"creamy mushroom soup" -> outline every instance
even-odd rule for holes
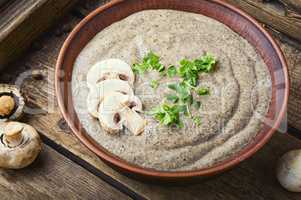
[[[271,79],[267,67],[255,50],[247,41],[229,28],[217,21],[201,15],[186,12],[167,10],[150,10],[137,13],[113,24],[97,34],[86,46],[79,55],[74,65],[72,87],[74,105],[81,123],[89,135],[102,146],[112,153],[133,164],[143,167],[167,171],[178,171],[198,169],[211,166],[228,158],[239,151],[253,139],[261,128],[263,119],[267,112],[271,97]],[[190,118],[182,118],[184,126],[180,128],[160,125],[157,120],[147,114],[147,111],[160,104],[165,96],[169,91],[167,84],[179,81],[177,77],[173,78],[161,77],[159,73],[154,70],[143,75],[136,75],[134,86],[134,94],[142,101],[144,113],[139,113],[147,122],[144,132],[138,136],[134,136],[127,128],[116,134],[109,134],[103,130],[98,120],[89,114],[86,101],[89,91],[86,81],[88,71],[96,63],[106,59],[116,58],[124,61],[131,66],[140,61],[150,51],[156,52],[161,58],[161,62],[166,66],[179,63],[183,58],[194,59],[209,52],[217,58],[216,68],[213,73],[201,73],[198,83],[211,89],[209,95],[195,97],[201,104],[197,113],[200,117],[200,125],[196,126]],[[151,88],[151,81],[160,79],[160,83],[157,89]]]

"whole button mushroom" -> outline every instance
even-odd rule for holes
[[[0,168],[14,169],[18,169],[26,167],[34,161],[41,150],[42,146],[40,137],[37,132],[33,127],[23,123],[15,122],[2,122],[0,125],[0,134],[1,132],[0,139]]]
[[[22,116],[25,103],[23,97],[22,97],[20,92],[16,86],[12,85],[4,84],[0,84],[0,120],[3,121],[12,120],[16,120],[18,119]]]
[[[294,192],[301,192],[301,150],[292,150],[282,156],[278,163],[277,170],[277,177],[280,183],[283,187],[289,191]]]

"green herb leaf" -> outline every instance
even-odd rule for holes
[[[173,94],[168,94],[166,97],[168,101],[173,102],[171,103],[176,103],[179,99],[177,95]]]
[[[135,63],[132,68],[134,72],[134,73],[139,74],[144,74],[146,71],[151,70],[155,70],[159,72],[163,72],[165,69],[164,64],[163,66],[160,62],[160,57],[154,53],[153,52],[149,52],[143,59],[142,63]]]
[[[191,104],[193,99],[193,97],[192,97],[190,89],[185,83],[181,82],[182,83],[172,84],[168,85],[168,88],[177,92],[177,96],[178,96],[181,103],[186,103]]]
[[[184,59],[180,61],[180,66],[178,72],[179,76],[183,78],[188,84],[195,87],[197,85],[198,75],[198,70],[194,63],[186,59]]]
[[[188,117],[192,117],[189,105],[187,104],[185,104],[186,109],[184,113],[184,115]]]
[[[208,53],[206,54],[199,59],[196,59],[194,62],[198,70],[199,71],[206,72],[208,73],[213,71],[216,64],[216,59],[210,54]]]
[[[177,71],[176,67],[172,65],[171,67],[170,65],[167,71],[167,74],[169,78],[170,78],[174,77],[177,73]]]
[[[209,88],[205,87],[199,87],[197,90],[197,94],[201,96],[206,95],[208,95],[210,93]]]
[[[169,83],[168,88],[172,90],[177,91],[177,84],[170,84]]]
[[[198,81],[200,72],[204,72],[208,73],[213,71],[216,64],[215,58],[210,54],[206,54],[198,59],[193,61],[186,59],[180,60],[180,65],[178,69],[173,65],[169,66],[167,70],[165,70],[165,66],[160,63],[160,57],[152,52],[150,52],[143,59],[142,63],[138,63],[133,65],[133,70],[137,73],[142,74],[149,70],[155,70],[159,72],[162,77],[167,75],[170,79],[178,74],[182,79],[182,81],[177,83],[169,84],[168,88],[174,91],[176,93],[166,95],[166,99],[173,104],[164,103],[160,105],[151,111],[151,113],[161,124],[169,126],[183,127],[183,123],[180,119],[180,115],[183,114],[193,119],[194,123],[198,126],[201,124],[201,120],[200,116],[193,116],[190,110],[192,106],[197,109],[200,109],[201,103],[193,99],[192,91],[194,91],[200,96],[204,95],[208,95],[210,93],[209,88],[203,87],[196,88]],[[159,84],[158,80],[154,80],[150,83],[153,88],[157,88]]]
[[[188,113],[187,106],[184,104],[180,104],[182,105],[177,105],[177,108],[180,113],[185,113],[183,114]]]
[[[144,63],[139,64],[137,63],[133,65],[132,69],[135,74],[143,74],[148,70],[148,66],[143,64]]]
[[[152,115],[154,115],[154,118],[164,125],[171,126],[173,125],[180,126],[181,122],[180,121],[180,113],[178,108],[177,105],[170,105],[165,103],[157,107],[153,110]]]
[[[157,89],[159,85],[160,84],[158,80],[152,80],[150,84],[150,85],[153,89]]]
[[[201,124],[201,117],[200,116],[196,116],[192,118],[194,119],[193,120],[196,125],[196,126],[200,126]]]
[[[199,109],[201,105],[200,101],[193,101],[192,107],[193,106],[195,109]]]

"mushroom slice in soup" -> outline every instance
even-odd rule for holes
[[[131,85],[135,84],[134,83],[135,77],[133,72],[130,66],[125,62],[119,59],[108,59],[97,63],[94,65],[92,67],[88,72],[87,77],[87,84],[89,87],[93,87],[94,85],[99,83],[102,81],[112,79],[116,79],[124,81],[126,81]]]
[[[133,108],[142,108],[141,101],[137,97],[126,95],[116,92],[105,97],[99,107],[98,113],[98,117],[101,124],[105,131],[112,133],[116,133],[120,131],[124,127],[128,128],[134,135],[138,135],[143,132],[146,125],[146,122]],[[129,106],[133,102],[137,105],[131,108]]]
[[[97,118],[98,116],[98,108],[103,99],[111,93],[114,92],[118,92],[122,94],[127,95],[133,96],[134,94],[133,90],[127,82],[115,79],[111,79],[113,80],[106,80],[101,82],[93,87],[90,88],[90,91],[87,98],[87,105],[88,111],[93,117]]]

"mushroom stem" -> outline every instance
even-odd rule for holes
[[[146,121],[136,112],[129,108],[130,107],[125,106],[123,109],[121,114],[123,119],[124,119],[123,125],[127,128],[135,135],[139,135],[143,132],[146,125]]]
[[[6,125],[5,129],[4,138],[4,142],[10,147],[14,147],[19,146],[23,139],[23,137],[22,133],[23,127],[20,123],[14,122],[10,122]]]

